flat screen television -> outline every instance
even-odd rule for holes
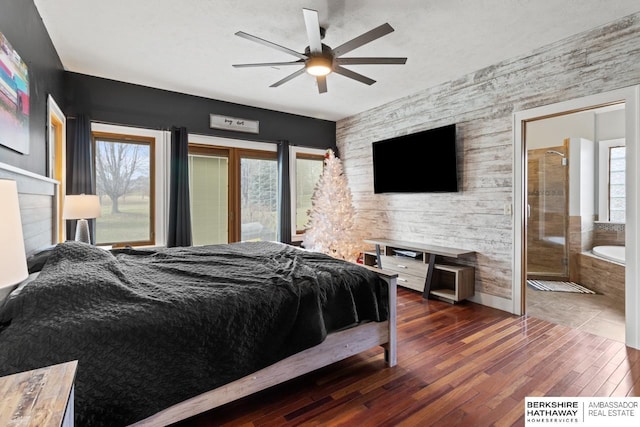
[[[437,128],[372,143],[373,159],[374,193],[412,193],[435,192],[458,192],[458,184],[456,149],[456,124]]]

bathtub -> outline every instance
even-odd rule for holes
[[[578,261],[579,277],[577,283],[600,294],[610,297],[617,303],[624,305],[625,297],[625,280],[626,268],[624,264],[625,260],[625,246],[595,246],[589,251],[582,252],[578,254]]]
[[[596,246],[592,248],[592,253],[595,255],[605,259],[623,264],[625,264],[625,246]]]

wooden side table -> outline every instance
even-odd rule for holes
[[[6,376],[0,378],[0,426],[10,426],[66,427],[74,425],[74,383],[77,366],[77,361],[68,362]]]

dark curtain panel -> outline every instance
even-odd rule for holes
[[[278,206],[279,211],[278,214],[279,219],[278,238],[280,242],[290,244],[292,231],[291,228],[291,199],[290,195],[289,158],[289,141],[280,141],[278,144],[277,154],[279,183],[278,190],[279,192],[278,197],[279,201]]]
[[[91,194],[96,194],[95,176],[94,173],[93,149],[91,137],[91,122],[89,117],[83,114],[78,114],[75,120],[68,120],[67,156],[67,185],[66,190],[68,195]],[[75,237],[76,220],[69,220],[67,223],[67,239],[73,240]],[[89,223],[90,232],[92,243],[95,243],[95,219],[91,219]]]
[[[189,183],[188,166],[188,135],[186,127],[177,128],[172,126],[171,133],[171,157],[170,190],[169,221],[167,243],[167,247],[186,246],[192,246],[192,237],[190,211]]]

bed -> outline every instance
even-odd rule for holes
[[[0,376],[71,360],[79,360],[75,393],[77,425],[168,425],[381,345],[387,367],[396,365],[396,275],[345,262],[278,243],[220,245],[214,248],[192,248],[110,251],[73,242],[67,242],[31,258],[35,272],[4,302],[0,301]],[[314,308],[323,320],[302,319],[315,325],[311,333],[291,326],[293,340],[278,329],[251,349],[244,348],[250,357],[239,370],[216,379],[212,369],[225,370],[238,364],[228,350],[233,344],[215,344],[200,335],[198,345],[183,342],[194,336],[177,337],[180,342],[166,343],[166,351],[159,348],[171,328],[189,335],[207,329],[208,316],[197,315],[186,322],[196,322],[196,326],[179,326],[186,316],[185,311],[207,312],[188,303],[199,298],[181,298],[186,286],[150,291],[149,278],[142,290],[128,288],[127,273],[139,278],[159,266],[176,274],[182,269],[188,271],[188,280],[195,289],[203,288],[202,281],[227,281],[219,268],[207,273],[188,267],[217,256],[239,260],[264,257],[262,273],[251,273],[264,279],[264,271],[282,288],[316,288],[320,277],[329,278],[330,289],[302,296],[298,305]],[[56,181],[0,163],[0,177],[17,180],[26,251],[28,255],[55,242],[57,186]],[[347,315],[340,311],[326,316],[321,303],[345,307],[345,296],[347,300],[362,299]],[[138,312],[141,306],[160,306],[159,326]],[[151,325],[151,344],[140,345],[135,338],[136,328]],[[140,392],[120,397],[116,390],[127,379]],[[207,302],[230,323],[233,316],[246,318],[221,309],[214,299]],[[105,414],[116,414],[118,419],[99,413],[87,413],[83,408],[95,402]],[[276,270],[285,275],[298,277],[296,286],[271,274]],[[206,360],[207,345],[210,353],[223,353],[222,361]],[[124,318],[131,319],[137,312],[140,326],[125,326]],[[246,283],[249,294],[271,294]],[[123,362],[127,354],[134,354],[134,362]],[[179,381],[192,381],[196,384],[182,387]],[[181,259],[184,264],[167,262],[169,258]],[[70,338],[61,332],[78,329]],[[68,289],[66,297],[60,297],[60,288]],[[88,323],[82,320],[83,314],[94,318]],[[141,352],[126,345],[147,347]],[[124,305],[114,303],[117,298],[124,298]],[[105,268],[112,280],[104,280]],[[152,263],[137,262],[144,259],[152,259]],[[157,352],[161,359],[151,358]]]
[[[395,365],[395,276],[280,243],[260,242],[198,247],[108,251],[79,242],[58,243],[47,255],[43,268],[29,283],[12,293],[0,310],[0,376],[72,360],[79,360],[75,391],[77,425],[167,425],[224,404],[379,345],[383,346],[387,365]]]

